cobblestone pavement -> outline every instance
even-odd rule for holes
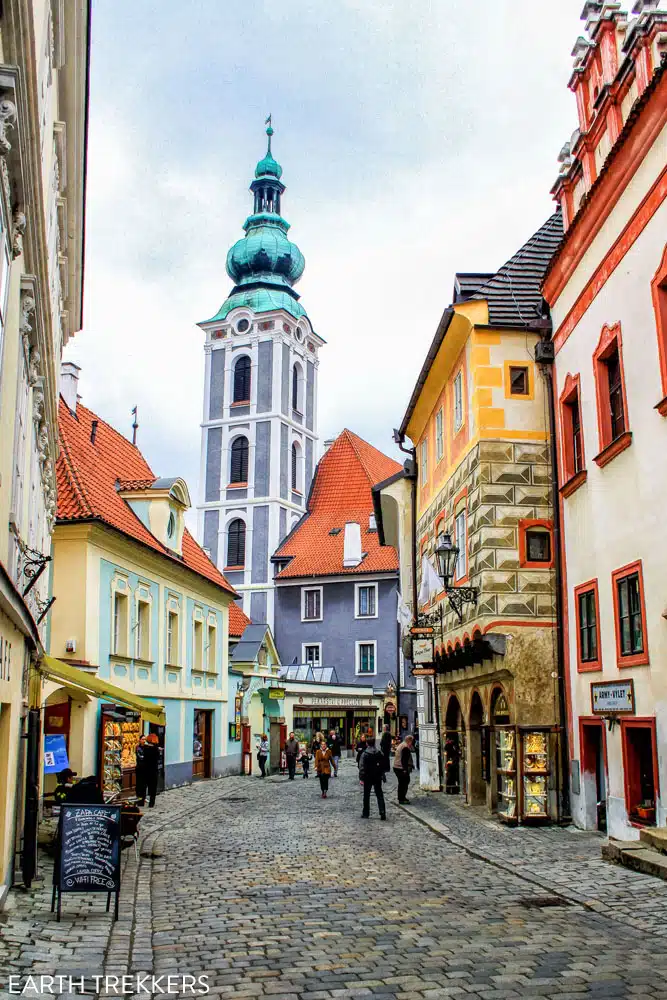
[[[436,1000],[453,997],[504,1000],[519,997],[667,998],[667,952],[665,940],[574,902],[583,878],[594,881],[589,868],[600,839],[557,830],[519,832],[511,847],[507,831],[488,828],[452,804],[430,806],[417,794],[413,808],[422,812],[421,823],[395,805],[394,781],[389,778],[389,822],[362,820],[359,788],[353,764],[346,764],[325,802],[319,797],[317,781],[230,778],[168,792],[142,823],[141,861],[125,855],[121,919],[112,927],[101,898],[73,896],[66,900],[60,926],[48,911],[48,885],[14,896],[15,908],[0,921],[0,984],[5,987],[8,973],[91,975],[137,972],[208,975],[212,996],[261,1000],[334,1000],[365,996],[371,1000]],[[631,913],[644,890],[630,872],[612,870],[621,879],[615,891]],[[429,809],[446,808],[451,837],[469,840],[466,849],[422,825]],[[558,868],[559,896],[544,888],[545,875]],[[481,859],[486,844],[502,845],[503,857]],[[444,824],[443,814],[430,822]]]

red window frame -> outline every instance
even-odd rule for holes
[[[661,415],[667,416],[667,246],[666,244],[660,264],[651,284],[652,297],[656,320],[656,326],[663,398],[655,407]]]
[[[650,664],[649,654],[648,635],[646,623],[645,595],[644,588],[642,561],[638,560],[614,571],[611,578],[614,614],[614,618],[617,658],[617,667],[621,669]],[[639,600],[641,617],[643,644],[643,651],[635,654],[622,654],[621,647],[621,631],[620,614],[617,583],[621,580],[637,573],[639,584]]]
[[[654,799],[657,814],[657,804],[660,797],[660,788],[655,717],[620,718],[625,803],[629,822],[635,825],[634,821],[630,818],[632,804],[632,789],[627,736],[629,730],[635,728],[649,729],[651,737],[653,765]]]
[[[561,473],[562,485],[560,491],[564,497],[570,496],[574,491],[586,481],[587,477],[581,406],[580,374],[573,375],[568,373],[559,400],[561,435]],[[573,409],[576,404],[579,415],[581,467],[577,469],[573,413]]]
[[[601,632],[600,625],[600,613],[598,579],[594,578],[574,588],[574,606],[576,630],[577,672],[582,673],[602,670]],[[580,607],[580,596],[591,592],[594,594],[597,634],[597,657],[593,660],[583,660],[581,654],[581,644],[580,640],[581,632]]]
[[[593,356],[593,363],[595,382],[599,443],[600,453],[593,459],[600,468],[604,467],[632,443],[632,433],[629,429],[629,416],[623,360],[621,324],[617,323],[612,326],[605,325],[602,330],[599,341]],[[614,438],[612,434],[612,418],[610,400],[609,372],[607,363],[617,351],[618,356],[620,387],[624,419],[624,430]]]
[[[521,568],[550,569],[554,567],[554,544],[553,523],[551,520],[529,519],[520,519],[518,523],[519,531],[519,563]],[[526,533],[534,528],[547,529],[550,539],[550,554],[551,558],[548,562],[536,561],[529,561],[527,553],[527,542]]]

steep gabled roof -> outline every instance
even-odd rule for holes
[[[401,466],[346,428],[335,440],[318,464],[311,489],[307,512],[283,542],[273,557],[276,561],[289,560],[288,565],[277,575],[277,579],[333,575],[353,575],[363,573],[392,572],[398,570],[398,558],[394,548],[380,546],[377,531],[369,530],[369,518],[373,513],[372,486],[401,470]],[[343,567],[345,522],[358,522],[361,527],[362,550],[366,555],[357,567]]]
[[[157,480],[139,450],[122,435],[90,410],[78,402],[75,416],[61,397],[59,407],[60,452],[56,467],[58,495],[57,517],[59,523],[96,520],[106,524],[204,578],[232,596],[236,596],[235,591],[211,561],[186,528],[182,542],[182,557],[165,547],[148,529],[118,492],[119,481],[123,490],[140,490],[151,486]],[[232,603],[230,607],[230,635],[241,635],[249,620],[237,605]],[[93,444],[91,438],[93,421],[97,421]]]

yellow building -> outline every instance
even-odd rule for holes
[[[457,274],[453,304],[444,313],[403,419],[398,438],[413,441],[415,460],[400,477],[378,487],[382,538],[406,556],[406,528],[416,507],[411,557],[415,565],[412,605],[431,615],[435,639],[432,663],[418,666],[421,783],[485,804],[507,821],[554,818],[558,811],[559,763],[559,661],[557,648],[554,519],[548,366],[543,376],[535,357],[543,361],[542,338],[548,327],[538,286],[563,230],[557,213],[495,274]],[[454,606],[461,592],[447,595],[436,571],[436,548],[447,537],[458,551],[449,586],[472,589],[458,613]],[[404,585],[412,580],[401,567]]]
[[[58,372],[63,345],[81,328],[88,81],[89,5],[83,0],[52,3],[48,0],[3,0],[0,21],[0,791],[0,908],[19,868],[29,881],[34,867],[34,852],[24,850],[25,778],[29,786],[28,804],[29,826],[36,827],[36,774],[25,751],[38,739],[39,716],[28,713],[28,666],[42,655],[48,623],[51,532],[55,515],[56,481]]]

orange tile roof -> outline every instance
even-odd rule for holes
[[[377,532],[368,531],[369,518],[373,511],[371,487],[401,471],[401,466],[346,428],[330,447],[317,465],[308,505],[308,512],[285,540],[275,554],[275,558],[291,558],[289,564],[278,574],[277,579],[301,577],[385,572],[398,570],[398,558],[395,548],[380,546]],[[362,549],[367,555],[357,567],[343,567],[344,531],[346,522],[357,522],[361,525]],[[329,534],[335,528],[341,529],[336,535]]]
[[[58,496],[57,517],[60,523],[82,520],[99,520],[213,583],[231,595],[236,593],[186,528],[182,539],[182,558],[167,548],[148,530],[129,505],[118,493],[117,484],[128,490],[147,488],[156,478],[139,450],[122,435],[90,410],[78,403],[75,417],[61,397],[59,404],[59,424],[60,452],[56,467]],[[240,636],[250,620],[236,604],[230,604],[230,635]],[[98,421],[94,445],[91,440],[92,421]]]

